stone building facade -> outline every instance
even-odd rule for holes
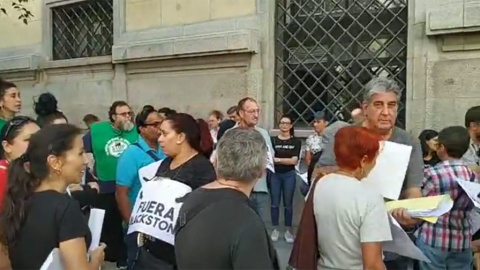
[[[98,0],[32,0],[26,6],[35,16],[26,26],[18,20],[15,11],[8,9],[9,0],[1,0],[9,15],[0,15],[0,76],[15,82],[21,90],[24,114],[32,114],[33,101],[41,92],[50,91],[58,97],[60,106],[72,122],[79,123],[85,113],[94,113],[105,119],[109,105],[116,100],[127,100],[137,111],[142,105],[167,106],[204,118],[211,109],[225,110],[244,96],[255,97],[261,104],[261,124],[273,130],[281,113],[294,114],[299,135],[305,135],[310,116],[314,110],[327,110],[332,117],[348,118],[348,111],[358,105],[361,84],[373,75],[395,77],[405,92],[402,98],[401,125],[416,134],[423,128],[438,128],[452,124],[461,124],[466,108],[480,103],[479,77],[480,63],[480,1],[476,0]]]

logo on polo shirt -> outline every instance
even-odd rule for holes
[[[105,147],[105,151],[108,156],[112,156],[118,158],[128,147],[130,145],[129,141],[123,138],[116,137],[111,139],[107,142]]]

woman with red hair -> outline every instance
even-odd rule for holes
[[[361,181],[370,173],[376,163],[376,159],[380,150],[381,138],[362,127],[350,126],[339,129],[335,137],[334,151],[338,168],[337,172],[324,176],[316,186],[313,195],[315,221],[317,225],[317,235],[320,259],[317,266],[322,269],[367,269],[371,270],[384,269],[381,242],[392,240],[387,212],[382,196]]]

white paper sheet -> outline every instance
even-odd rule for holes
[[[88,225],[90,229],[92,235],[92,239],[91,244],[89,248],[89,252],[99,247],[100,243],[100,238],[103,226],[104,218],[105,214],[105,210],[101,209],[93,208],[90,212],[90,216],[89,218]]]
[[[389,252],[395,253],[406,257],[427,262],[431,262],[412,241],[406,233],[401,227],[395,219],[390,215],[390,224],[392,236],[393,241],[386,241],[382,243],[383,250]]]
[[[52,250],[52,251],[49,255],[45,261],[42,265],[40,269],[41,270],[61,270],[64,268],[63,267],[60,256],[59,250],[60,249],[56,248]]]
[[[163,161],[164,160],[160,160],[160,161],[155,162],[143,167],[139,169],[138,173],[139,177],[139,180],[142,185],[147,181],[154,179],[157,172],[157,171]]]
[[[405,177],[412,148],[411,146],[385,141],[381,151],[376,161],[376,165],[365,180],[361,180],[376,189],[384,197],[393,200],[398,200]]]
[[[267,159],[267,169],[274,173],[275,171],[274,162],[274,158],[275,154],[273,150],[273,149],[269,148],[271,147],[267,145],[268,146]]]
[[[408,212],[413,218],[432,217],[439,217],[446,213],[450,211],[453,206],[453,201],[450,197],[446,197],[439,202],[438,208],[426,210],[428,209],[422,210],[409,210]]]
[[[480,184],[468,181],[462,180],[457,178],[456,181],[465,192],[473,203],[475,207],[480,208],[480,199],[477,197],[480,192]]]
[[[472,231],[473,234],[480,230],[480,213],[477,212],[475,208],[474,210],[470,211],[468,215],[469,220],[470,219]]]

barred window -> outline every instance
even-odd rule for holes
[[[113,0],[87,0],[81,2],[52,8],[52,30],[53,60],[57,60],[112,55],[113,35]]]
[[[330,118],[346,121],[350,119],[350,111],[361,105],[363,87],[373,76],[387,76],[396,80],[404,92],[406,81],[407,21],[408,15],[407,0],[278,0],[276,16],[276,53],[275,106],[277,123],[282,114],[288,114],[295,118],[295,126],[306,126],[311,122],[314,112],[324,110]],[[400,100],[397,126],[405,127],[405,92]]]

